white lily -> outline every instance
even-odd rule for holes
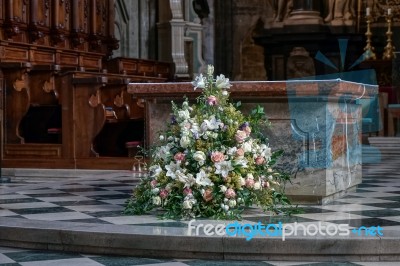
[[[223,161],[215,164],[216,169],[215,173],[217,174],[221,174],[223,177],[227,177],[230,171],[231,171],[235,168],[232,167],[231,161]]]
[[[181,170],[180,163],[176,163],[173,161],[171,161],[170,164],[165,166],[165,168],[167,171],[166,176],[168,176],[172,178],[172,179],[176,179],[177,175],[176,177],[176,172]]]
[[[229,81],[229,78],[224,78],[226,77],[222,74],[218,76],[217,75],[216,83],[216,87],[220,89],[225,88],[225,89],[229,89],[232,86]]]
[[[197,90],[195,89],[200,88],[204,89],[205,87],[205,79],[206,79],[201,73],[200,75],[196,77],[194,81],[192,83],[193,87],[194,85],[194,90]]]
[[[202,168],[200,172],[196,174],[196,184],[200,185],[201,186],[212,186],[214,185],[212,181],[209,178],[207,173],[206,173]]]

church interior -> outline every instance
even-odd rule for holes
[[[233,81],[276,81],[312,77],[322,79],[337,77],[357,82],[379,85],[382,120],[381,126],[375,124],[369,135],[378,131],[380,136],[394,136],[398,98],[396,67],[396,49],[399,45],[398,30],[398,6],[392,1],[341,1],[209,1],[82,1],[2,1],[1,26],[1,122],[2,164],[4,168],[24,167],[92,169],[130,169],[129,154],[137,153],[136,146],[148,143],[146,119],[146,101],[128,92],[129,83],[150,83],[190,81],[210,64],[214,65],[217,73],[223,73]],[[357,70],[374,69],[376,77],[358,74]]]
[[[398,160],[400,148],[400,0],[52,0],[0,0],[0,219],[0,263],[20,262],[11,247],[32,249],[163,258],[149,262],[141,259],[136,263],[156,265],[215,265],[204,262],[170,261],[164,258],[226,260],[247,260],[249,265],[290,265],[285,263],[251,264],[255,261],[298,261],[328,261],[358,261],[348,265],[383,265],[387,264],[356,264],[360,261],[400,261],[398,250],[400,219]],[[289,218],[288,222],[309,222],[348,223],[354,226],[384,226],[387,238],[347,239],[340,245],[332,238],[302,239],[306,245],[298,245],[297,239],[285,242],[279,240],[266,244],[259,239],[244,244],[235,238],[231,244],[218,238],[186,238],[187,221],[160,221],[153,217],[131,218],[120,215],[125,202],[148,160],[141,150],[155,144],[156,134],[169,119],[171,101],[178,101],[187,96],[193,101],[197,95],[190,82],[213,65],[217,75],[223,73],[232,83],[232,98],[243,103],[245,111],[256,104],[262,104],[275,129],[270,132],[270,141],[289,153],[279,165],[298,179],[286,189],[296,204],[305,204],[305,213]],[[244,218],[249,222],[257,222],[260,217],[253,211]],[[31,204],[31,200],[46,205],[18,206],[11,204]],[[87,258],[76,257],[84,266]],[[278,219],[262,217],[272,223]],[[55,183],[46,181],[53,175]],[[36,240],[47,233],[47,239]]]

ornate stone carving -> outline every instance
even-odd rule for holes
[[[355,15],[355,7],[356,1],[354,0],[329,0],[328,14],[324,19],[325,22],[330,24],[334,26],[348,25],[349,26],[354,25],[355,19],[354,21]]]
[[[315,76],[315,68],[313,60],[309,55],[309,53],[302,47],[295,47],[290,54],[290,57],[288,58],[287,65],[287,79],[293,79],[306,77]]]

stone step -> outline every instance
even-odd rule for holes
[[[190,235],[187,227],[176,228],[147,226],[96,224],[31,220],[16,218],[5,218],[0,220],[0,246],[7,246],[46,250],[64,250],[62,251],[96,254],[121,255],[153,257],[178,258],[232,260],[287,260],[310,261],[326,261],[337,260],[350,261],[399,260],[400,232],[396,230],[386,230],[383,236],[359,236],[351,234],[347,236],[330,236],[324,235],[304,236],[301,232],[296,236],[287,236],[284,242],[281,236],[275,236],[255,237],[247,242],[244,236],[239,237],[195,235]]]

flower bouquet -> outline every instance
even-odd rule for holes
[[[257,205],[266,211],[270,210],[277,211],[279,206],[290,204],[283,191],[283,182],[289,179],[287,175],[274,170],[272,166],[280,152],[273,153],[262,133],[262,129],[268,125],[263,109],[259,106],[247,116],[239,110],[240,102],[235,104],[229,102],[229,89],[231,85],[228,78],[221,74],[214,79],[213,74],[214,70],[213,66],[208,66],[206,77],[201,74],[193,81],[194,89],[202,89],[202,93],[197,99],[197,104],[191,105],[186,98],[180,107],[172,101],[173,116],[167,130],[159,135],[160,143],[150,152],[151,160],[148,173],[134,190],[132,197],[128,200],[125,213],[130,214],[143,214],[155,208],[163,209],[163,218],[182,219],[205,217],[219,219],[240,219],[242,211],[248,206]]]

